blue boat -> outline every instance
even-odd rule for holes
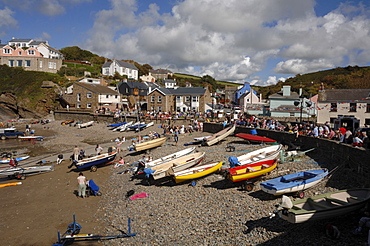
[[[94,172],[96,171],[98,166],[103,166],[101,165],[107,164],[115,160],[117,152],[112,152],[114,153],[106,153],[88,158],[83,159],[76,162],[75,160],[68,168],[70,168],[73,166],[75,166],[77,170],[82,169],[89,169]]]
[[[279,195],[287,193],[296,193],[302,198],[304,197],[304,193],[302,191],[311,187],[317,184],[329,174],[328,169],[319,169],[315,170],[303,171],[286,175],[260,183],[260,187],[264,192],[275,195]]]
[[[120,122],[122,123],[118,123],[107,125],[107,127],[116,127],[126,124],[126,122]]]
[[[131,130],[135,130],[140,129],[140,130],[144,129],[147,125],[148,124],[137,124],[139,125],[135,125],[128,127],[130,131]]]

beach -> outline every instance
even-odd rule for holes
[[[97,172],[83,171],[87,179],[93,179],[100,188],[103,196],[94,196],[84,199],[77,198],[74,193],[77,188],[77,173],[66,167],[71,163],[68,159],[74,147],[85,148],[87,155],[95,154],[94,147],[100,143],[105,153],[110,146],[116,146],[114,139],[118,137],[125,137],[128,141],[122,144],[122,152],[117,155],[117,159],[122,156],[129,164],[149,154],[153,160],[186,148],[183,144],[192,142],[194,138],[211,135],[206,132],[197,132],[180,134],[177,147],[171,134],[166,135],[168,139],[162,146],[154,149],[147,153],[134,153],[127,150],[132,138],[137,138],[138,134],[134,132],[113,132],[103,123],[95,124],[91,127],[79,129],[72,126],[62,126],[60,121],[53,121],[44,125],[34,124],[30,127],[35,130],[35,135],[47,135],[44,141],[34,144],[30,143],[31,156],[27,162],[27,166],[42,159],[55,166],[55,171],[28,177],[22,181],[22,185],[1,188],[0,207],[3,215],[0,227],[3,236],[1,245],[51,245],[57,241],[57,231],[63,233],[72,221],[72,216],[76,215],[77,222],[82,226],[81,233],[98,233],[104,235],[120,235],[120,230],[127,231],[127,220],[131,218],[131,232],[138,234],[132,237],[92,242],[79,242],[72,245],[255,245],[358,245],[366,241],[366,237],[353,236],[350,231],[356,227],[360,214],[351,214],[344,217],[323,221],[316,221],[299,224],[291,224],[279,218],[268,219],[269,215],[280,201],[280,197],[275,197],[265,193],[259,189],[258,182],[294,172],[325,167],[325,163],[319,163],[309,155],[279,163],[276,169],[256,183],[253,191],[249,192],[227,180],[220,174],[212,174],[204,178],[191,182],[176,184],[170,181],[155,185],[149,185],[141,179],[132,179],[131,165],[127,164],[116,168],[112,165],[99,168]],[[219,161],[227,162],[228,157],[237,156],[264,147],[258,144],[251,145],[236,137],[230,135],[224,142],[208,147],[195,145],[197,151],[206,153],[204,163]],[[328,192],[338,189],[337,175],[332,177],[305,191],[306,196]],[[335,224],[341,231],[341,237],[336,241],[325,236],[325,225],[329,222]],[[126,193],[132,189],[135,194],[148,193],[147,197],[131,200],[126,198]],[[151,131],[157,131],[160,135],[164,131],[156,125],[139,133],[144,136]],[[64,160],[59,166],[55,164],[57,153],[63,153]],[[226,146],[231,143],[235,146],[235,152],[226,152]],[[15,182],[2,178],[0,183]]]

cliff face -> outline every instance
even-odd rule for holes
[[[23,99],[18,99],[14,94],[10,93],[4,93],[0,95],[0,121],[6,121],[11,119],[20,118],[34,118],[39,119],[48,114],[55,106],[53,95],[45,94],[44,99],[40,100],[35,104],[36,106],[32,108],[30,107],[31,103],[30,99],[27,98]]]

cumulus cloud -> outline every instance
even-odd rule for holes
[[[15,28],[17,27],[17,22],[12,16],[14,12],[9,9],[10,8],[5,7],[4,9],[0,9],[0,37],[6,34],[6,32],[4,32],[8,29]]]
[[[314,11],[315,1],[309,0],[240,1],[236,0],[225,1],[221,0],[184,0],[176,3],[170,13],[162,13],[158,5],[152,4],[143,12],[137,14],[137,0],[111,0],[111,7],[96,14],[94,26],[86,43],[86,48],[108,57],[120,59],[132,59],[141,63],[148,63],[155,67],[172,67],[175,72],[186,72],[201,76],[208,74],[218,80],[251,81],[256,84],[272,84],[285,78],[274,74],[294,75],[345,65],[343,61],[349,58],[354,64],[358,60],[365,63],[369,55],[370,45],[370,22],[363,5],[349,7],[345,4],[341,4],[335,9],[324,16],[317,16]],[[266,68],[266,63],[272,59],[276,62],[275,68],[267,72],[264,78],[255,76]]]

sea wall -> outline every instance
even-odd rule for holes
[[[286,144],[291,143],[299,147],[303,150],[307,150],[312,148],[316,148],[314,150],[307,153],[307,154],[321,165],[331,170],[336,170],[336,172],[348,172],[347,178],[359,181],[360,179],[363,187],[370,187],[370,181],[369,177],[370,169],[370,150],[366,150],[362,148],[354,147],[348,144],[344,144],[337,141],[300,135],[297,139],[294,134],[282,131],[273,131],[262,129],[256,129],[257,131],[258,135],[268,137],[276,140],[281,143]],[[208,123],[204,123],[204,132],[216,133],[224,127],[220,124]],[[237,126],[235,133],[250,133],[251,130],[256,128],[252,128],[241,126]]]

